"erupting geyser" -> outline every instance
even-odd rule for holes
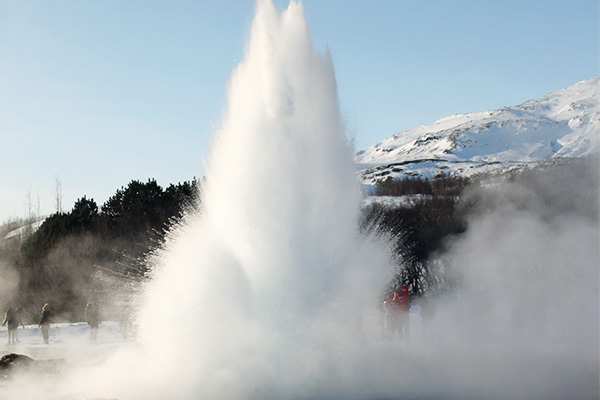
[[[154,367],[175,369],[159,386],[174,398],[260,398],[311,397],[341,390],[354,343],[358,338],[362,304],[373,304],[386,279],[384,251],[358,235],[357,224],[361,199],[360,187],[354,172],[352,153],[340,121],[334,73],[329,54],[321,55],[314,52],[301,4],[293,2],[280,16],[271,1],[259,1],[244,61],[233,71],[228,94],[228,105],[208,163],[199,214],[190,216],[170,237],[166,245],[154,260],[156,275],[147,292],[140,322],[140,338]]]

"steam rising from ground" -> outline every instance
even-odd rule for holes
[[[600,397],[599,380],[599,270],[600,262],[599,207],[599,160],[595,158],[544,171],[525,173],[515,179],[492,182],[478,187],[466,196],[465,201],[471,202],[472,209],[466,234],[453,244],[445,257],[458,282],[457,292],[439,299],[444,303],[443,313],[436,320],[437,335],[441,335],[450,346],[437,350],[442,354],[451,346],[472,353],[473,360],[458,364],[468,380],[456,382],[468,389],[473,383],[478,392],[497,398],[596,398]],[[480,358],[481,364],[472,362]]]
[[[523,341],[528,344],[555,343],[567,343],[581,352],[587,352],[598,348],[599,258],[598,162],[596,158],[549,170],[525,173],[510,181],[495,182],[476,188],[464,200],[473,202],[468,232],[453,246],[449,256],[454,267],[460,273],[461,289],[473,296],[473,302],[482,314],[479,322],[488,329],[486,336],[504,336],[513,341]]]
[[[209,161],[200,214],[190,216],[169,235],[166,246],[153,257],[155,275],[146,292],[140,321],[139,347],[123,350],[98,367],[78,368],[54,388],[55,398],[206,399],[549,398],[596,398],[598,394],[598,237],[597,168],[555,178],[550,184],[510,182],[491,185],[471,197],[484,206],[471,216],[468,232],[440,257],[457,283],[457,291],[437,297],[437,315],[425,332],[416,313],[411,314],[411,340],[401,342],[381,340],[378,297],[390,277],[386,244],[358,235],[357,224],[361,195],[353,170],[352,152],[345,139],[339,117],[334,75],[330,57],[314,53],[300,4],[292,3],[280,16],[270,1],[260,0],[244,61],[234,70],[229,89],[229,103]],[[36,385],[14,398],[40,397]],[[574,196],[555,190],[570,185]]]

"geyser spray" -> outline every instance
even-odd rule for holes
[[[313,48],[301,4],[293,2],[280,16],[271,1],[259,1],[244,60],[234,69],[228,89],[228,105],[208,160],[200,213],[191,216],[171,234],[165,247],[154,259],[156,274],[146,293],[145,307],[140,320],[140,339],[153,360],[177,370],[166,386],[180,398],[264,398],[315,397],[344,390],[353,361],[347,359],[354,354],[363,305],[376,305],[377,294],[388,278],[386,251],[357,232],[361,193],[353,165],[352,150],[345,136],[339,114],[334,73],[329,53],[318,54]]]

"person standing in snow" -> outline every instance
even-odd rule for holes
[[[398,286],[395,291],[392,301],[394,305],[393,309],[396,315],[396,323],[393,330],[393,336],[397,336],[401,339],[409,339],[409,311],[410,307],[409,302],[409,289],[405,286]]]
[[[41,311],[41,316],[39,324],[39,327],[41,327],[43,339],[45,344],[49,344],[50,315],[51,317],[50,307],[48,303],[45,303]]]
[[[5,314],[5,317],[2,324],[7,326],[8,336],[8,344],[11,345],[16,343],[15,333],[18,326],[18,322],[16,322],[16,318],[15,311],[10,305]]]
[[[88,324],[90,328],[90,339],[92,343],[95,343],[97,339],[97,335],[100,322],[100,318],[98,305],[95,301],[91,300],[91,301],[87,303],[86,310],[86,317]]]

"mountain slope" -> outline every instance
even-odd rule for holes
[[[403,131],[358,153],[355,158],[364,183],[371,184],[389,177],[399,177],[407,175],[430,177],[443,173],[454,175],[470,175],[522,167],[532,163],[547,162],[551,159],[581,157],[599,152],[600,146],[600,78],[592,78],[534,100],[530,100],[520,105],[495,110],[453,115],[442,119],[434,123]]]

